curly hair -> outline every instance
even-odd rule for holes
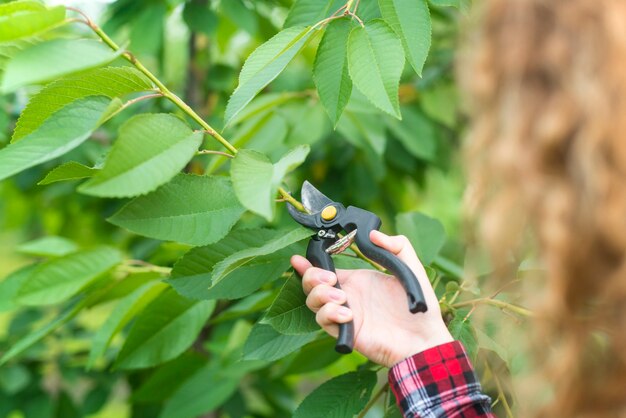
[[[512,249],[519,249],[531,238],[545,271],[541,288],[535,289],[536,299],[526,301],[537,311],[532,324],[536,368],[550,386],[550,400],[532,412],[536,417],[626,417],[626,2],[622,0],[484,0],[479,6],[479,19],[467,35],[459,72],[471,118],[471,130],[466,148],[469,177],[467,199],[478,223],[478,235],[490,250],[493,259],[501,262],[510,259]]]

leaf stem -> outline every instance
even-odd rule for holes
[[[516,313],[523,316],[530,317],[534,316],[533,312],[527,309],[520,306],[508,303],[500,300],[489,298],[479,298],[471,300],[455,303],[450,306],[457,308],[465,306],[473,306],[479,304],[485,304],[490,305],[506,310]]]
[[[367,413],[374,406],[378,400],[387,390],[389,386],[389,383],[385,383],[374,395],[359,414],[356,418],[364,418]]]
[[[204,155],[208,154],[219,155],[229,158],[234,158],[233,155],[229,154],[225,152],[213,150],[200,150],[195,154],[200,155]]]
[[[515,418],[509,404],[504,393],[501,383],[499,379],[492,369],[487,361],[485,361],[485,367],[490,373],[493,377],[497,388],[498,394],[498,400],[501,401],[507,415],[507,418]]]
[[[195,121],[213,137],[234,155],[237,153],[237,149],[225,139],[180,98],[176,94],[171,91],[131,53],[127,51],[122,54],[125,59],[152,81],[158,88],[162,95],[172,102]],[[77,12],[85,18],[87,24],[100,39],[114,51],[118,51],[122,48],[114,42],[106,33],[85,14],[77,8],[68,7],[67,9]]]

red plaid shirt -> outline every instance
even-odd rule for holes
[[[495,418],[491,411],[490,398],[482,393],[480,384],[475,375],[464,348],[460,342],[454,341],[431,348],[406,359],[392,367],[389,372],[389,381],[400,409],[406,418]]]

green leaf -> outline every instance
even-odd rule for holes
[[[229,180],[222,177],[179,174],[169,182],[150,194],[135,198],[110,218],[109,222],[139,234],[158,239],[176,241],[193,245],[204,245],[215,242],[224,237],[243,213],[244,209],[237,200]]]
[[[192,2],[185,3],[183,14],[183,18],[190,31],[203,33],[209,36],[212,36],[218,26],[219,20],[218,16],[210,9],[208,4]]]
[[[235,253],[227,257],[215,265],[212,274],[212,286],[215,286],[229,274],[254,260],[258,257],[268,255],[285,248],[295,243],[311,237],[312,233],[308,228],[298,227],[288,232],[284,232],[275,238],[265,242],[262,246],[253,248],[247,248],[241,251]]]
[[[243,361],[224,366],[216,362],[210,363],[200,369],[184,382],[167,401],[161,411],[160,418],[193,418],[204,415],[208,412],[214,411],[232,395],[239,385],[240,381],[246,373],[258,367],[258,362],[247,362]]]
[[[142,114],[129,119],[120,129],[120,133],[109,154],[103,168],[88,181],[79,187],[79,192],[102,197],[129,197],[153,191],[180,172],[194,155],[202,141],[203,133],[191,131],[186,123],[173,115],[165,114]]]
[[[458,92],[455,86],[450,84],[441,84],[422,92],[422,98],[421,103],[425,113],[430,117],[439,122],[452,129],[456,129],[457,123],[457,116],[459,112],[459,103],[460,101]]]
[[[61,302],[73,296],[102,274],[121,262],[121,255],[118,250],[108,247],[101,247],[93,250],[87,250],[74,253],[42,263],[30,274],[28,278],[18,291],[18,301],[24,305],[49,305]]]
[[[338,131],[342,134],[345,139],[362,149],[368,149],[374,152],[379,157],[383,155],[387,144],[387,140],[383,123],[378,115],[372,115],[363,113],[359,113],[346,110],[343,117],[339,122],[337,126]]]
[[[101,117],[105,111],[110,101],[107,97],[93,96],[72,102],[57,112],[42,124],[40,128],[28,135],[21,141],[11,144],[0,150],[0,181],[24,170],[60,156],[82,144],[98,126]]]
[[[507,349],[496,341],[491,337],[484,332],[477,328],[475,328],[474,331],[476,336],[476,340],[479,348],[494,351],[505,363],[511,363],[512,357]]]
[[[4,365],[5,363],[14,358],[39,341],[56,330],[77,315],[84,306],[81,302],[78,302],[66,308],[61,312],[51,321],[42,327],[30,333],[12,345],[3,355],[0,359],[0,366]]]
[[[313,76],[321,101],[333,124],[336,125],[350,97],[352,89],[352,82],[349,75],[347,52],[348,37],[352,26],[351,21],[347,18],[342,18],[331,22],[326,29],[318,49],[313,70]]]
[[[332,418],[339,418],[352,417],[364,408],[367,403],[376,384],[376,373],[368,370],[363,370],[358,372],[353,372],[341,375],[326,382],[317,388],[306,397],[298,407],[294,413],[293,418],[315,418],[319,417]]]
[[[277,278],[289,268],[289,259],[292,254],[302,252],[293,245],[271,252],[266,255],[256,257],[228,274],[218,283],[213,284],[212,277],[212,272],[216,264],[230,256],[250,248],[257,248],[283,235],[284,230],[254,229],[233,230],[227,237],[212,245],[194,248],[185,254],[174,266],[168,281],[181,295],[191,299],[234,299],[246,296],[260,288],[265,283]]]
[[[349,72],[355,86],[378,108],[399,119],[401,118],[398,95],[399,83],[405,60],[402,44],[393,31],[383,20],[376,19],[365,24],[365,28],[360,26],[352,30],[348,42],[348,56]]]
[[[137,318],[115,362],[115,368],[125,369],[146,368],[168,361],[182,354],[194,341],[215,308],[215,301],[194,301],[181,297],[172,289],[168,289],[151,302]]]
[[[443,7],[453,7],[460,8],[462,0],[429,0],[432,5]]]
[[[62,23],[65,17],[65,7],[61,6],[52,7],[48,9],[41,4],[33,1],[18,1],[0,5],[0,42],[6,42],[28,37],[41,33]]]
[[[27,387],[31,381],[31,376],[27,368],[21,364],[14,364],[6,367],[0,368],[0,388],[5,393],[9,395],[15,395],[19,392]]]
[[[100,170],[98,169],[89,167],[74,161],[70,161],[55,168],[49,172],[47,174],[42,180],[37,183],[39,185],[45,185],[61,181],[76,180],[91,177]]]
[[[274,361],[280,359],[293,352],[315,339],[317,333],[312,333],[297,335],[285,335],[278,333],[271,325],[257,324],[253,328],[243,348],[244,359],[249,360],[255,360]]]
[[[402,42],[406,55],[407,59],[416,72],[420,76],[430,48],[431,42],[431,23],[427,0],[378,0],[382,16],[385,20],[398,36]]]
[[[264,154],[251,150],[240,150],[231,163],[231,176],[235,192],[240,202],[249,210],[262,216],[271,221],[274,216],[276,195],[279,187],[287,173],[304,162],[310,150],[309,146],[303,145],[293,149],[282,157],[275,165]]]
[[[318,372],[336,361],[344,357],[335,350],[336,340],[328,335],[322,338],[314,341],[304,346],[294,358],[290,362],[288,368],[284,371],[284,375],[296,375],[314,372]]]
[[[466,349],[470,359],[475,360],[478,349],[478,343],[474,328],[467,317],[467,311],[463,310],[459,310],[455,312],[455,316],[448,325],[448,328],[453,338],[460,341]]]
[[[225,124],[229,125],[233,119],[262,89],[279,75],[305,44],[309,39],[313,31],[309,28],[294,27],[283,30],[255,50],[247,59],[241,71],[239,78],[239,85],[230,98],[225,113]]]
[[[16,250],[21,253],[37,256],[50,256],[57,257],[69,254],[78,250],[78,245],[74,242],[66,238],[55,236],[46,236],[25,243],[18,246]]]
[[[302,289],[301,281],[296,277],[293,274],[285,283],[281,290],[261,322],[270,325],[277,331],[282,334],[292,335],[299,334],[305,334],[319,330],[320,328],[315,319],[315,315],[306,305],[306,297]]]
[[[416,251],[421,261],[424,265],[429,265],[435,259],[446,240],[446,234],[443,225],[436,219],[418,212],[399,213],[396,217],[396,229],[399,233],[408,237]]]
[[[29,278],[31,274],[38,265],[34,264],[23,267],[18,270],[13,272],[1,281],[0,282],[0,312],[12,310],[18,308],[20,306],[17,300],[18,291]]]
[[[92,70],[69,76],[51,83],[46,86],[34,96],[30,100],[18,119],[12,138],[12,142],[17,141],[34,131],[47,119],[54,113],[71,102],[87,96],[105,96],[111,98],[121,97],[134,93],[152,90],[152,84],[145,76],[133,67],[107,67]]]
[[[163,284],[151,282],[145,284],[126,296],[120,300],[102,325],[98,329],[91,339],[91,348],[86,367],[90,370],[98,358],[104,354],[112,339],[121,329],[163,291],[168,287]]]
[[[46,82],[65,75],[105,65],[113,60],[123,53],[123,48],[116,52],[112,51],[108,46],[99,41],[83,39],[79,40],[69,39],[56,39],[43,42],[18,52],[7,62],[0,89],[4,93],[10,93],[23,86]]]
[[[420,112],[411,107],[402,107],[403,120],[400,121],[394,118],[386,118],[386,123],[389,129],[411,154],[416,157],[428,161],[434,161],[436,157],[437,145],[437,134],[432,121],[427,118]]]
[[[284,24],[284,28],[295,26],[310,26],[329,16],[345,4],[345,0],[297,0],[291,8]]]

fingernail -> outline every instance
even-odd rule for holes
[[[343,318],[349,318],[351,315],[351,310],[348,308],[343,306],[338,309],[338,315]]]

